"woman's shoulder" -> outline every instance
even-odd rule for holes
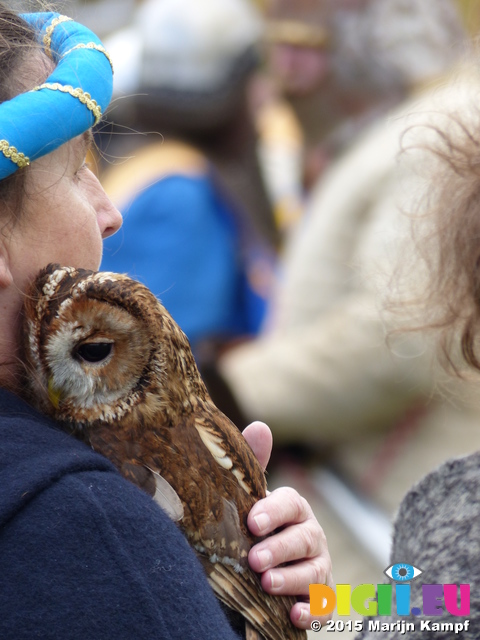
[[[433,505],[440,510],[444,509],[445,502],[456,502],[448,507],[455,507],[453,511],[462,510],[464,500],[456,501],[458,497],[472,496],[480,493],[480,451],[469,455],[450,459],[446,461],[413,485],[406,495],[399,511],[399,515],[406,515],[412,508],[419,512],[430,511]]]
[[[50,529],[52,515],[56,513],[63,522],[76,522],[79,532],[82,528],[81,523],[94,520],[116,522],[125,529],[132,523],[132,533],[138,534],[142,527],[158,529],[155,538],[161,528],[163,536],[175,531],[173,538],[177,537],[178,530],[148,495],[123,478],[111,462],[82,442],[60,429],[58,425],[34,410],[17,397],[0,390],[0,527],[9,526],[15,522],[26,521],[38,512],[44,517],[46,528]],[[182,535],[178,535],[182,550],[186,549],[186,543]]]
[[[113,465],[105,458],[92,451],[90,447],[76,439],[61,429],[59,425],[38,412],[18,397],[0,388],[0,473],[4,481],[9,477],[9,484],[4,486],[12,486],[12,484],[20,484],[24,481],[37,483],[48,482],[49,477],[57,477],[69,472],[95,470],[114,470]]]
[[[114,466],[104,457],[96,453],[89,447],[65,432],[55,423],[36,411],[16,396],[0,388],[0,526],[5,526],[24,514],[40,496],[52,496],[52,500],[60,500],[59,489],[65,485],[65,478],[82,477],[100,473],[114,482],[117,477],[121,479]]]
[[[413,486],[404,499],[398,511],[395,521],[392,558],[393,562],[407,562],[431,573],[432,582],[434,574],[445,578],[450,576],[455,583],[468,582],[472,580],[472,566],[478,565],[480,530],[480,455],[478,452],[467,456],[448,460]]]

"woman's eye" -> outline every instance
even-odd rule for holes
[[[392,565],[386,569],[384,573],[390,578],[398,582],[408,582],[414,579],[423,573],[420,569],[416,568],[415,566],[404,563],[398,563]]]
[[[106,359],[110,354],[113,348],[113,343],[110,342],[106,343],[99,342],[95,343],[86,343],[79,346],[74,353],[74,357],[79,358],[90,363],[97,363]]]
[[[75,173],[74,175],[75,179],[79,180],[81,178],[85,171],[89,169],[90,167],[88,162],[87,164],[86,160],[78,169]]]

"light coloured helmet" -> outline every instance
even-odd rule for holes
[[[106,42],[116,63],[115,93],[132,93],[139,90],[160,89],[160,90],[214,92],[230,81],[232,72],[239,59],[258,45],[263,33],[263,23],[260,15],[249,0],[146,0],[137,11],[133,27],[116,34]]]

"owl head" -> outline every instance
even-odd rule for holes
[[[27,291],[25,296],[22,344],[25,350],[24,357],[28,400],[42,411],[76,428],[92,424],[97,420],[112,422],[136,411],[157,416],[164,414],[165,420],[169,419],[168,411],[188,411],[194,398],[206,397],[206,391],[195,364],[187,338],[155,296],[142,284],[124,275],[105,272],[96,272],[51,264],[40,272]]]

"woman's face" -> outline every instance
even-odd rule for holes
[[[51,262],[89,269],[99,269],[102,253],[102,240],[116,232],[121,226],[121,215],[108,198],[96,177],[85,164],[86,154],[90,145],[91,133],[89,132],[75,138],[51,153],[33,162],[27,172],[21,221],[12,229],[8,244],[11,271],[14,283],[22,290],[27,282],[42,268]]]
[[[312,94],[322,86],[329,76],[331,69],[330,52],[325,49],[279,43],[272,46],[269,52],[269,68],[285,93],[291,96],[303,96]]]

